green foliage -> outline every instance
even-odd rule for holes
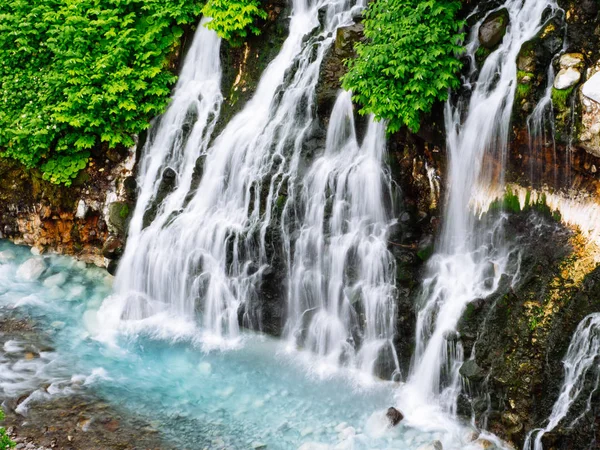
[[[7,433],[5,428],[4,427],[0,427],[0,449],[3,449],[14,448],[16,444],[10,438]],[[2,409],[0,409],[0,421],[3,421],[5,417],[4,413]]]
[[[148,127],[149,120],[164,111],[175,76],[170,72],[168,57],[176,47],[183,32],[179,25],[196,22],[203,5],[197,0],[3,0],[0,6],[0,155],[18,160],[28,167],[42,167],[44,178],[55,183],[69,183],[85,165],[90,149],[104,143],[109,147],[134,145],[133,136]]]
[[[259,28],[254,24],[256,19],[267,19],[267,12],[261,9],[259,0],[209,0],[204,7],[202,11],[204,15],[214,19],[206,24],[208,28],[214,30],[222,38],[228,41],[233,45],[240,45],[248,35],[249,32],[257,35],[261,34]]]
[[[349,71],[343,78],[344,88],[353,91],[353,99],[362,105],[361,114],[373,113],[378,120],[383,119],[388,121],[388,133],[396,132],[404,125],[416,132],[419,128],[422,114],[429,112],[435,102],[446,100],[450,89],[459,87],[460,81],[457,76],[462,64],[456,57],[464,50],[460,44],[465,36],[461,32],[464,23],[455,17],[461,6],[460,0],[377,0],[370,3],[364,17],[366,41],[355,46],[358,57],[347,61]]]

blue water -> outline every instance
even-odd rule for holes
[[[248,448],[301,449],[414,449],[435,439],[443,440],[446,448],[462,448],[454,430],[430,428],[427,432],[406,426],[389,429],[384,415],[387,408],[394,404],[395,384],[371,380],[367,383],[354,375],[341,371],[319,372],[310,364],[312,358],[288,352],[280,341],[248,333],[234,349],[208,352],[192,338],[158,339],[145,332],[121,334],[110,345],[98,339],[104,326],[97,312],[111,292],[112,277],[105,271],[62,256],[33,256],[28,248],[0,241],[0,310],[3,315],[17,315],[31,319],[42,334],[49,336],[53,350],[47,349],[30,361],[15,359],[25,344],[8,336],[3,336],[0,363],[0,395],[5,398],[30,392],[44,383],[50,383],[50,389],[38,391],[22,404],[19,412],[25,415],[32,402],[41,401],[52,395],[68,395],[83,385],[113,404],[145,418],[178,448],[243,449]],[[24,281],[18,274],[19,267],[30,258],[42,258],[46,267],[39,279]]]

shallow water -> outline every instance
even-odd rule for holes
[[[104,299],[111,294],[111,278],[104,270],[88,267],[67,257],[57,256],[34,257],[28,248],[0,242],[0,305],[3,316],[15,315],[32,320],[39,334],[51,337],[48,345],[26,343],[8,335],[1,336],[0,395],[5,399],[36,391],[16,409],[25,416],[32,403],[54,395],[66,395],[84,386],[114,405],[147,419],[171,442],[180,448],[258,448],[264,444],[270,449],[323,448],[353,449],[374,448],[415,449],[438,438],[444,443],[444,448],[465,448],[458,437],[466,430],[449,421],[437,426],[432,421],[429,432],[410,427],[410,416],[404,425],[389,430],[384,412],[392,403],[397,384],[366,379],[343,370],[325,370],[320,366],[311,366],[310,356],[287,351],[283,342],[252,334],[244,335],[236,348],[223,351],[208,351],[195,341],[193,332],[189,330],[178,341],[158,339],[145,332],[122,334],[109,344],[98,339],[105,331],[97,313]],[[47,267],[38,280],[22,281],[28,275],[18,268],[30,258],[41,258]],[[322,448],[314,443],[328,444]]]

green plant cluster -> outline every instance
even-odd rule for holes
[[[147,128],[151,119],[164,111],[168,103],[170,90],[175,80],[170,59],[180,43],[184,25],[197,23],[205,5],[203,0],[3,0],[0,4],[0,156],[16,159],[26,166],[41,168],[45,180],[68,185],[87,164],[91,150],[134,145],[133,136]],[[216,11],[221,11],[210,24],[227,37],[245,36],[239,25],[249,26],[249,19],[263,15],[252,0],[240,9],[241,2],[218,2]]]
[[[260,0],[209,0],[203,8],[203,14],[214,19],[206,24],[207,28],[214,30],[222,38],[228,41],[235,46],[240,45],[250,33],[257,35],[260,34],[260,30],[255,24],[256,19],[267,19],[267,12],[260,8]]]
[[[346,61],[349,70],[342,80],[344,88],[353,92],[353,99],[362,106],[360,113],[365,114],[373,113],[378,120],[388,120],[388,133],[394,133],[404,125],[416,132],[420,127],[422,114],[429,112],[436,101],[446,100],[450,89],[460,87],[458,74],[462,64],[457,57],[463,50],[461,44],[464,38],[462,30],[464,23],[456,18],[461,5],[460,0],[376,0],[371,2],[364,15],[364,32],[366,40],[356,44],[357,58]]]
[[[15,442],[11,440],[7,433],[5,428],[4,427],[0,427],[0,449],[5,449],[14,448],[16,444]],[[0,421],[3,421],[5,417],[4,413],[2,409],[0,409]]]

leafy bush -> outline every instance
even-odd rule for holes
[[[457,75],[462,65],[456,56],[464,50],[460,45],[464,37],[461,31],[464,21],[457,20],[456,15],[461,6],[460,0],[373,0],[364,14],[365,42],[358,42],[355,47],[358,57],[347,61],[349,71],[343,78],[344,89],[352,90],[354,100],[361,104],[360,114],[373,113],[377,119],[388,120],[388,133],[396,132],[404,125],[416,132],[419,128],[422,114],[429,112],[436,101],[446,100],[449,89],[458,87],[461,83]]]
[[[257,0],[209,0],[203,9],[203,14],[214,19],[206,25],[209,29],[215,30],[220,37],[228,41],[233,45],[240,45],[250,32],[256,35],[260,34],[260,30],[253,24],[257,18],[266,19],[267,13],[260,8],[260,2]]]
[[[202,12],[204,0],[2,0],[0,4],[0,156],[14,158],[28,167],[41,167],[45,179],[67,185],[87,163],[90,149],[133,145],[133,136],[148,127],[151,119],[165,110],[169,99],[170,90],[176,78],[171,71],[169,57],[179,44],[183,32],[182,25],[196,23]],[[245,36],[239,25],[248,26],[254,16],[264,17],[253,0],[249,4],[221,2],[216,4],[221,12],[211,24],[227,36]]]
[[[16,444],[10,438],[7,433],[5,428],[4,427],[0,427],[0,449],[6,449],[15,447]],[[5,416],[1,408],[0,411],[0,421],[4,420]]]

